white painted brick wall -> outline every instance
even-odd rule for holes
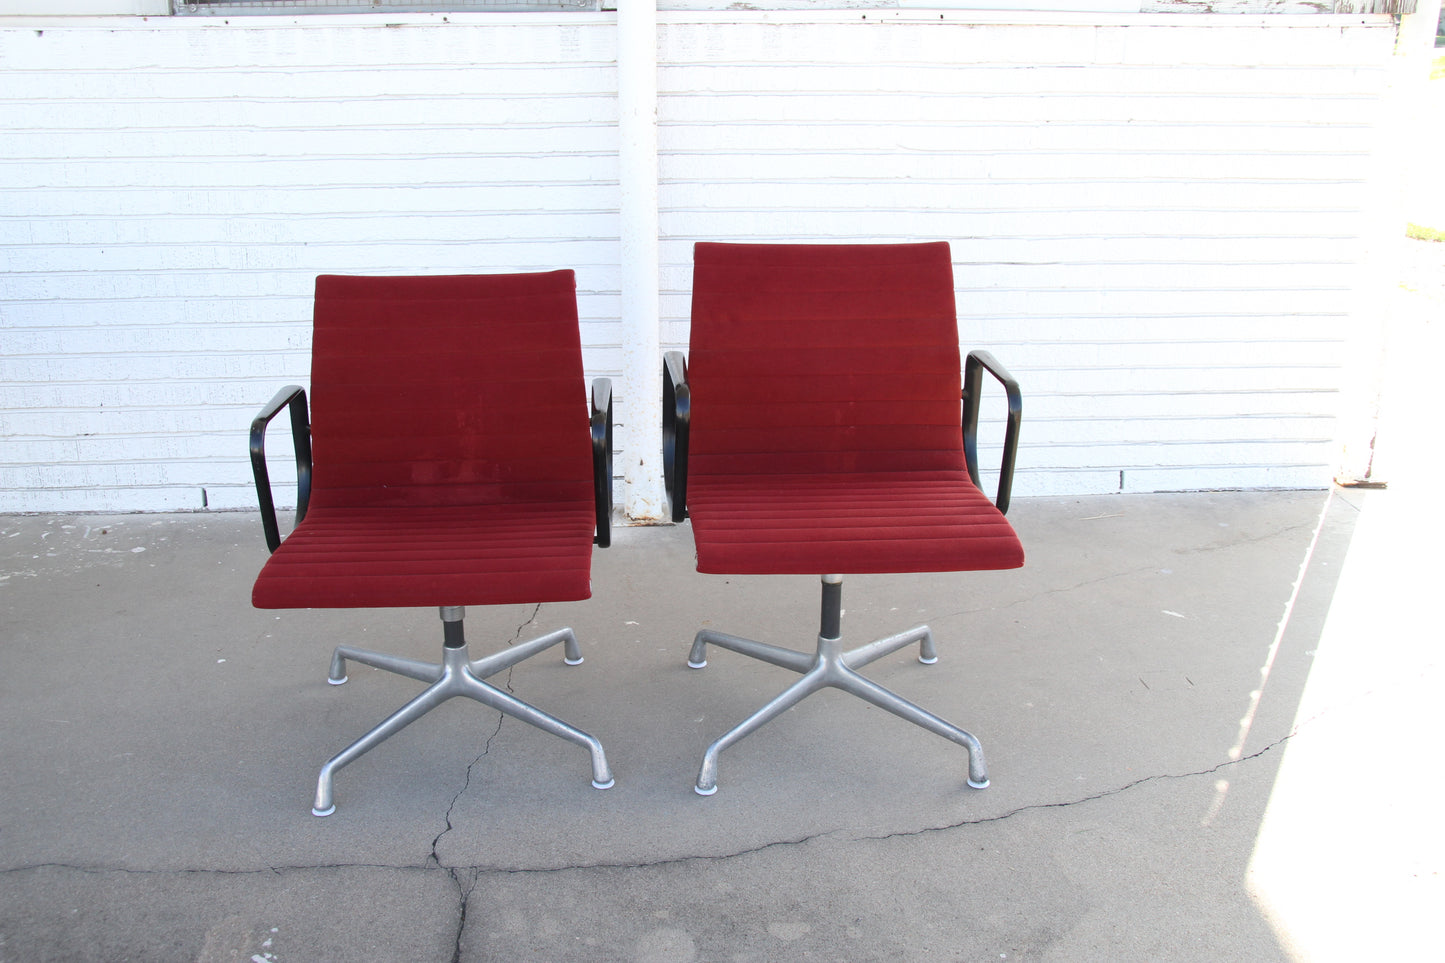
[[[1343,343],[1368,213],[1374,130],[1392,35],[1388,18],[1059,17],[1049,23],[944,13],[664,13],[659,35],[664,343],[686,343],[691,243],[698,239],[952,241],[965,347],[989,347],[1019,374],[1027,392],[1020,493],[1285,486],[1326,484],[1334,464]],[[306,381],[313,275],[577,269],[588,373],[620,376],[615,40],[609,14],[437,18],[338,17],[0,23],[0,511],[149,510],[253,505],[244,436],[251,415],[282,383]],[[285,425],[278,421],[271,444],[275,480],[290,476]]]

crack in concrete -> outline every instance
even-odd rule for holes
[[[873,835],[852,836],[852,840],[877,841],[910,837],[1001,822],[1031,811],[1070,808],[1118,795],[1152,782],[1193,778],[1211,775],[1259,758],[1283,745],[1298,733],[1297,729],[1254,752],[1235,760],[1227,760],[1209,768],[1181,773],[1162,773],[1142,777],[1116,787],[1073,799],[1025,805],[996,815],[961,820],[940,825]],[[572,871],[650,869],[701,862],[720,862],[752,855],[781,847],[792,847],[835,836],[845,831],[842,826],[785,840],[775,840],[744,849],[710,855],[686,855],[655,860],[623,863],[597,863],[543,868],[471,866],[475,874],[490,873],[506,875],[548,874]]]
[[[470,786],[470,766],[468,782],[455,796],[445,815],[446,827],[434,838],[428,859],[421,865],[358,863],[275,866],[246,870],[192,869],[151,870],[45,863],[0,869],[0,877],[36,870],[54,869],[93,874],[117,873],[157,876],[215,875],[219,876],[282,875],[288,872],[311,872],[355,868],[427,873],[444,871],[456,888],[458,905],[451,963],[461,963],[471,897],[482,874],[515,876],[598,870],[648,870],[706,862],[715,863],[734,860],[776,849],[791,848],[840,835],[845,829],[838,827],[714,855],[689,855],[646,861],[583,864],[546,868],[467,866],[444,866],[436,849],[441,839],[452,829],[451,810]],[[1298,732],[1298,728],[1249,755],[1197,771],[1148,775],[1109,789],[1070,800],[1025,805],[995,815],[957,821],[915,829],[850,837],[851,841],[882,842],[999,823],[1029,812],[1070,808],[1117,796],[1154,782],[1208,776],[1260,758],[1288,742]],[[491,738],[476,762],[486,755]]]
[[[1025,805],[997,815],[965,820],[914,830],[908,830],[872,836],[861,836],[856,838],[870,841],[919,836],[971,826],[985,825],[1006,820],[1028,812],[1052,809],[1071,808],[1115,796],[1153,782],[1194,778],[1211,775],[1259,758],[1285,744],[1297,734],[1298,730],[1294,730],[1279,739],[1239,759],[1227,760],[1209,768],[1181,773],[1162,773],[1144,776],[1119,786],[1075,799]]]
[[[485,757],[501,726],[501,719],[479,755],[468,768],[468,780],[453,798],[444,816],[445,828],[433,839],[430,853],[422,864],[359,863],[335,863],[276,865],[251,869],[144,869],[51,862],[0,868],[0,877],[47,869],[54,869],[99,875],[113,873],[143,876],[190,875],[249,876],[350,869],[372,869],[418,873],[445,872],[458,890],[458,909],[452,963],[460,963],[471,895],[483,874],[512,875],[537,875],[590,870],[644,870],[697,863],[729,861],[777,849],[795,847],[844,833],[844,827],[836,827],[781,840],[774,840],[746,848],[710,855],[686,855],[646,861],[604,862],[540,868],[489,866],[483,864],[444,866],[437,851],[441,839],[452,830],[451,814],[456,804],[471,786],[471,769]],[[1202,769],[1179,773],[1161,773],[1145,776],[1108,789],[1071,799],[1025,805],[995,815],[965,819],[914,829],[849,837],[855,841],[883,841],[909,838],[1002,822],[1029,812],[1070,808],[1117,796],[1151,783],[1205,777],[1257,760],[1289,742],[1308,724],[1308,720],[1277,739],[1247,755]]]
[[[458,907],[456,928],[454,937],[452,963],[460,963],[470,898],[477,879],[475,872],[471,873],[470,880],[463,882],[462,875],[467,867],[443,865],[438,850],[442,838],[453,830],[452,814],[458,802],[471,786],[473,770],[489,753],[492,742],[500,732],[504,715],[500,714],[496,725],[485,741],[481,751],[468,766],[463,784],[451,800],[443,817],[444,827],[433,839],[426,865],[446,872],[457,890]]]
[[[490,752],[491,745],[501,731],[506,714],[499,712],[495,727],[485,740],[481,751],[467,767],[463,784],[451,800],[443,817],[444,827],[433,839],[427,863],[447,872],[457,891],[458,904],[456,929],[453,947],[452,963],[461,962],[470,898],[479,875],[474,867],[443,865],[438,851],[442,838],[453,830],[452,814],[459,801],[470,789],[474,770]],[[527,626],[534,624],[544,603],[537,603],[528,617],[516,627],[513,635],[505,644],[510,647],[518,642]],[[502,686],[509,694],[514,694],[511,680],[513,667],[508,667]],[[471,879],[463,881],[462,873],[469,873]]]

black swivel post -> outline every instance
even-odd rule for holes
[[[842,577],[838,575],[823,575],[822,583],[820,638],[835,640],[841,639],[841,599]]]
[[[441,617],[443,621],[444,635],[444,647],[450,649],[459,649],[465,647],[463,620],[464,608],[460,606],[447,606],[441,608]]]

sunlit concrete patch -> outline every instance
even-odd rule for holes
[[[1288,948],[1301,960],[1424,959],[1439,951],[1438,909],[1445,904],[1445,837],[1439,817],[1439,800],[1445,792],[1445,776],[1436,761],[1439,734],[1445,730],[1445,673],[1440,662],[1439,583],[1414,546],[1440,543],[1434,502],[1401,485],[1394,490],[1352,494],[1362,513],[1300,703],[1295,726],[1248,871],[1250,888]]]

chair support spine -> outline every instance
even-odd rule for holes
[[[671,507],[672,522],[679,523],[687,518],[686,500],[689,438],[690,430],[690,388],[687,382],[687,365],[683,352],[669,351],[664,354],[663,371],[663,461],[665,486]]]
[[[290,385],[281,389],[261,410],[252,422],[250,430],[250,455],[267,545],[270,552],[275,552],[282,541],[266,461],[264,446],[266,430],[271,420],[284,408],[289,408],[298,483],[296,518],[297,524],[305,517],[311,489],[312,458],[309,416],[306,393],[302,386]]]
[[[821,579],[822,585],[821,597],[820,636],[829,639],[841,639],[841,616],[842,610],[841,599],[842,575],[823,575]]]
[[[609,378],[594,379],[592,387],[590,419],[593,463],[594,489],[597,517],[594,543],[600,547],[610,547],[610,531],[613,508],[613,415],[612,386]]]
[[[978,468],[977,443],[977,425],[982,392],[982,374],[985,369],[1004,387],[1008,406],[1005,435],[995,504],[1001,513],[1006,513],[1009,507],[1021,420],[1021,392],[1017,381],[992,354],[986,351],[978,350],[969,353],[965,362],[962,397],[962,421],[963,443],[967,470],[973,483],[982,489]]]

